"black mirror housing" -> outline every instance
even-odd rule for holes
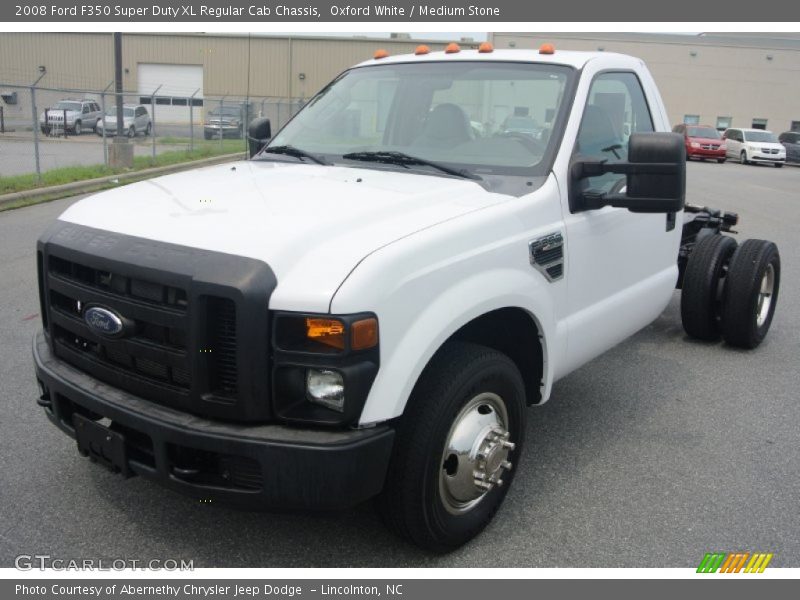
[[[263,149],[270,140],[272,136],[271,131],[271,124],[269,118],[256,118],[249,123],[248,130],[248,143],[249,157],[251,158]]]
[[[578,160],[571,166],[570,203],[572,211],[590,210],[610,206],[625,208],[633,212],[650,213],[667,213],[682,210],[685,202],[685,180],[686,160],[683,136],[674,132],[631,133],[628,148],[628,162],[618,162]],[[600,176],[606,173],[625,174],[627,179],[625,193],[589,194],[580,189],[579,181],[588,177]]]

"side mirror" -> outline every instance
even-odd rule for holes
[[[654,132],[652,133],[631,133],[628,146],[628,162],[609,162],[605,160],[578,160],[571,165],[570,206],[573,211],[593,210],[608,206],[621,207],[637,213],[666,213],[681,211],[685,202],[685,176],[686,152],[683,136],[675,133]],[[607,173],[626,174],[626,185],[623,193],[599,193],[583,189],[580,183],[583,179],[601,176]]]
[[[248,143],[249,157],[251,158],[265,147],[272,137],[271,132],[271,124],[269,118],[256,118],[248,125]]]

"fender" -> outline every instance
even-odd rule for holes
[[[550,283],[529,262],[528,241],[558,230],[561,217],[557,186],[552,176],[541,188],[525,197],[517,198],[476,211],[396,241],[367,256],[354,270],[338,290],[331,302],[331,314],[355,313],[367,306],[379,317],[381,366],[359,422],[367,424],[394,418],[401,414],[421,372],[444,342],[464,325],[488,312],[507,307],[521,308],[531,316],[541,336],[545,362],[543,400],[548,397],[556,366],[566,348],[566,327],[557,325],[566,295],[565,280]]]

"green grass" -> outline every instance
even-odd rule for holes
[[[102,165],[64,167],[50,170],[43,173],[40,182],[34,174],[28,174],[5,177],[0,177],[0,195],[5,194],[93,179],[106,176],[157,167],[167,166],[240,151],[244,153],[242,140],[224,140],[222,145],[217,142],[208,142],[196,143],[193,151],[185,150],[171,150],[157,154],[154,160],[151,156],[135,156],[133,169],[112,169]]]

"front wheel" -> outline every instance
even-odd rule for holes
[[[80,121],[76,121],[73,127],[73,131],[74,135],[79,136],[81,135],[82,131],[82,125]]]
[[[774,163],[775,167],[777,168],[781,168],[783,165],[783,163]]]
[[[134,138],[136,134],[135,128],[136,127],[132,126],[128,129],[127,134],[127,136],[130,138]]]
[[[398,428],[394,451],[384,490],[378,500],[379,509],[387,525],[403,537],[423,548],[437,552],[447,552],[465,543],[482,531],[498,510],[509,488],[518,465],[524,439],[526,406],[523,381],[515,364],[505,355],[489,348],[469,343],[451,342],[442,349],[426,368],[417,384]]]
[[[780,258],[777,246],[771,242],[763,240],[747,240],[737,248],[730,261],[723,292],[721,319],[721,327],[724,340],[731,345],[750,349],[754,348],[762,342],[770,328],[777,302],[780,280]]]
[[[148,123],[145,130],[144,135],[147,137],[151,135],[152,129],[152,124],[150,123]]]
[[[726,158],[721,158],[716,161],[720,164],[722,164],[726,162]]]
[[[747,157],[746,151],[742,151],[740,155],[740,164],[745,165],[749,164]]]

